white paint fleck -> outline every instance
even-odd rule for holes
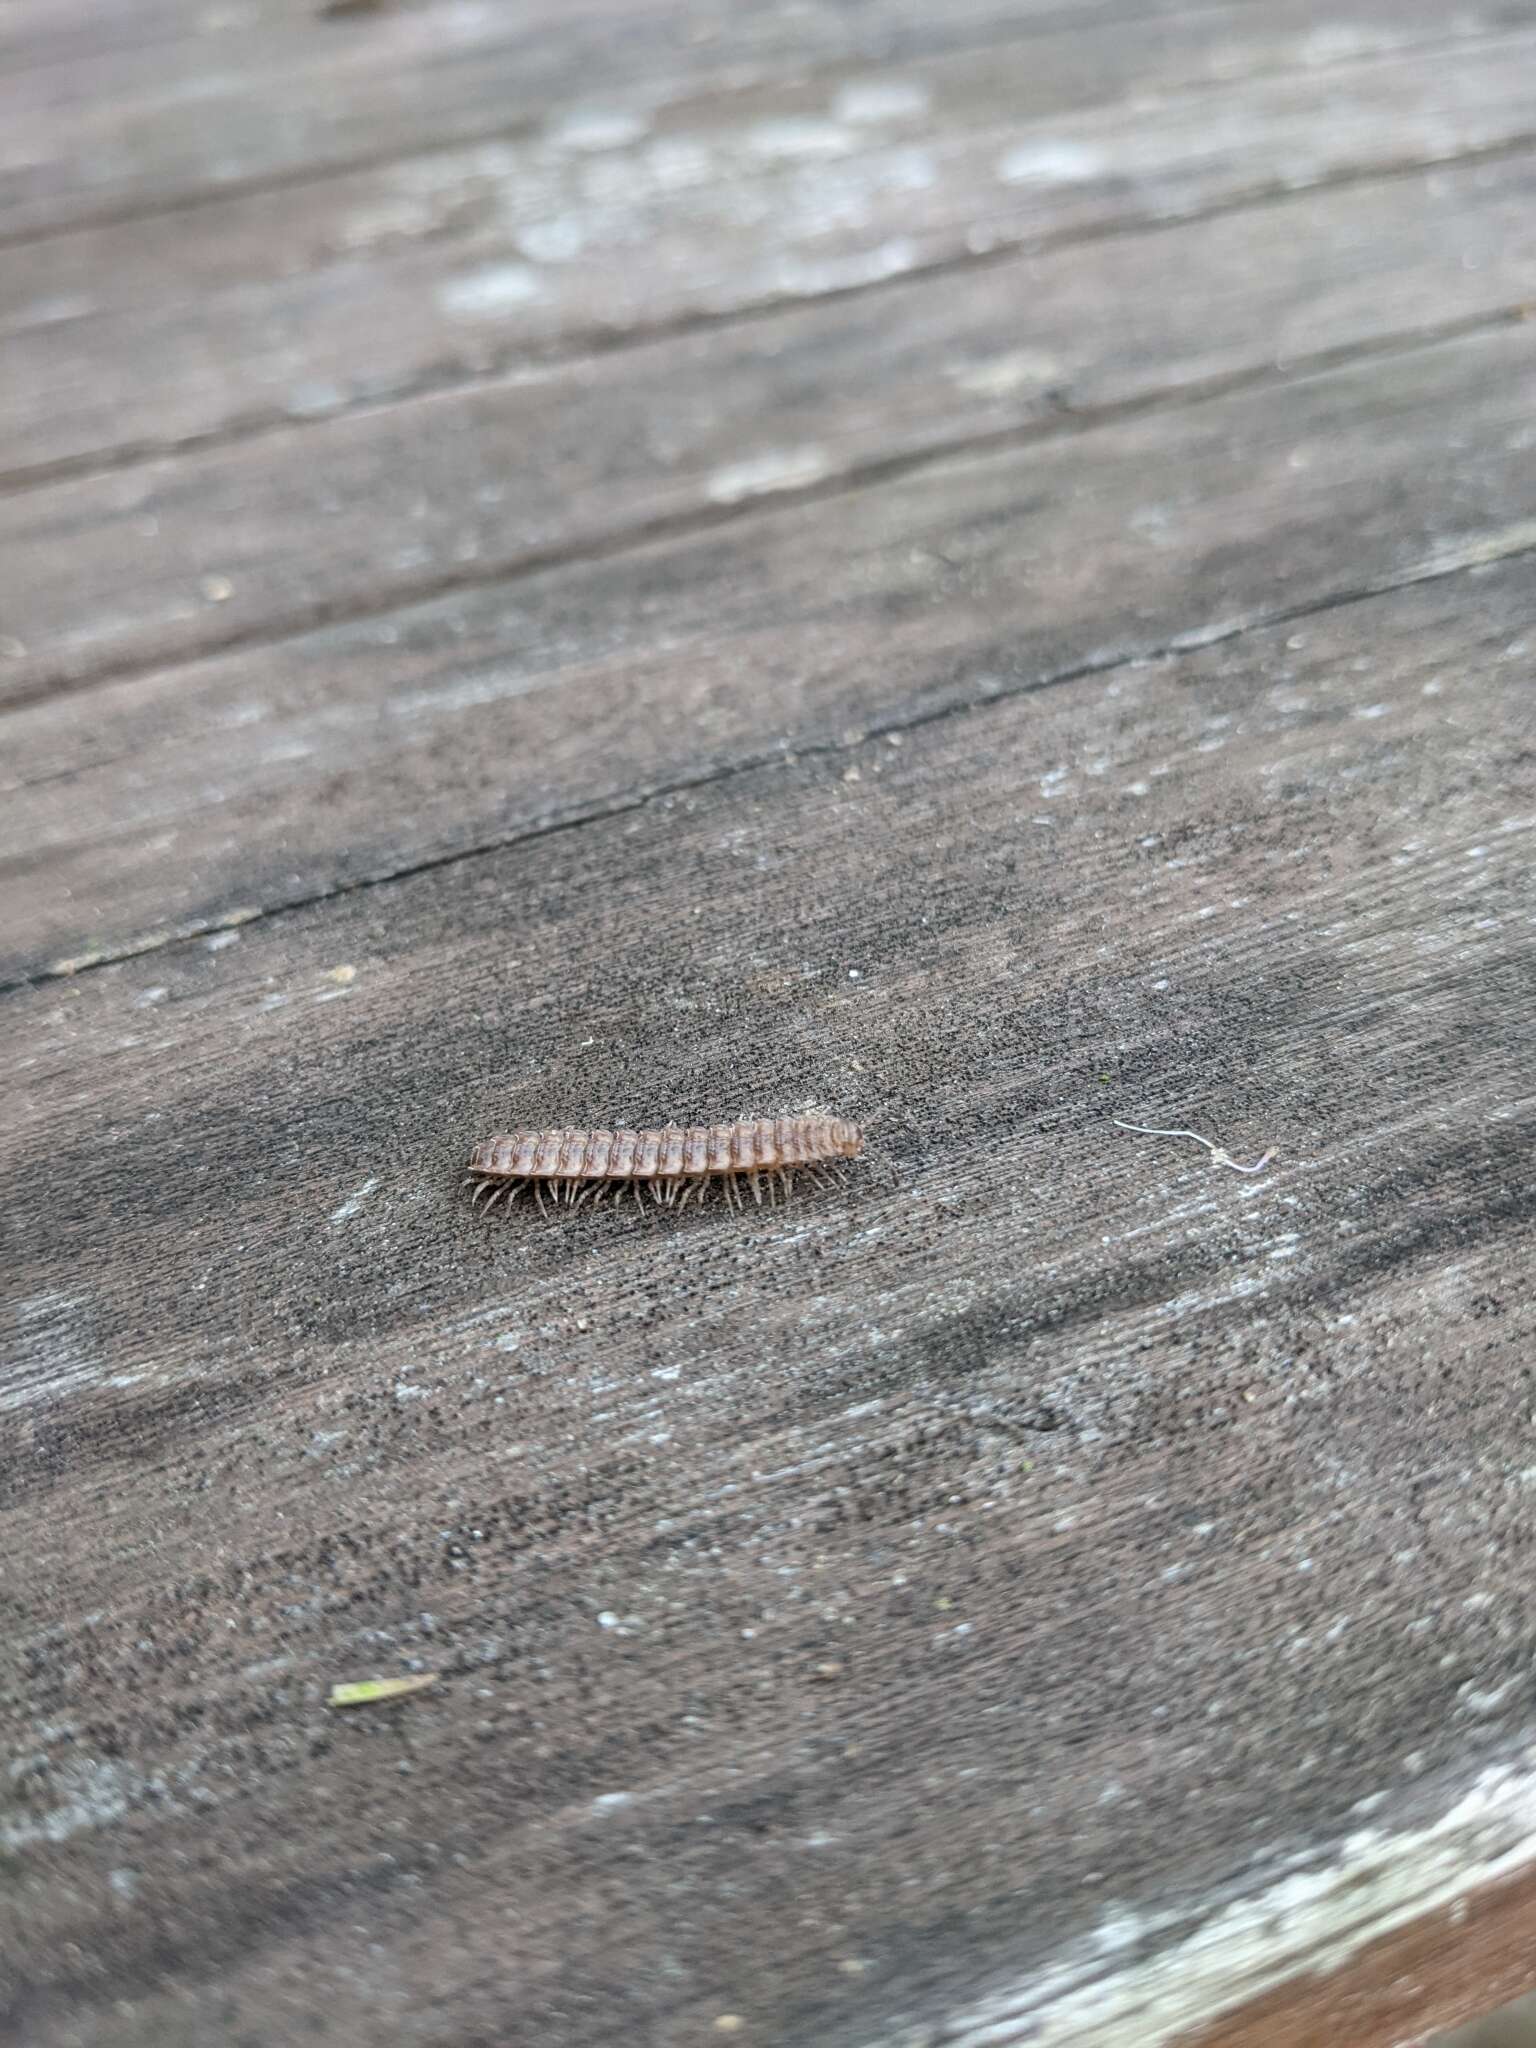
[[[128,1813],[131,1781],[122,1764],[109,1760],[93,1760],[66,1764],[56,1775],[62,1799],[37,1819],[0,1824],[0,1849],[17,1850],[42,1842],[58,1844],[82,1831],[111,1824]]]
[[[1360,59],[1393,47],[1390,39],[1366,25],[1337,21],[1314,28],[1304,38],[1300,47],[1301,61],[1308,66],[1325,66]]]
[[[0,1362],[0,1412],[48,1402],[98,1383],[102,1369],[92,1337],[87,1296],[49,1290],[19,1300],[13,1313],[15,1339]]]
[[[930,94],[925,86],[914,80],[871,78],[846,82],[836,94],[832,106],[833,120],[856,125],[876,125],[924,116],[930,107]]]
[[[233,930],[224,930],[206,937],[203,942],[206,950],[210,952],[222,951],[238,943],[241,934]]]
[[[570,262],[583,253],[587,243],[587,223],[579,214],[571,213],[532,223],[517,234],[516,241],[521,252],[535,262],[555,264]]]
[[[592,108],[571,113],[548,133],[553,146],[588,154],[596,154],[626,147],[640,140],[649,132],[649,121],[636,113],[624,110]]]
[[[89,317],[98,310],[98,301],[83,294],[63,294],[34,301],[20,308],[0,325],[0,331],[24,332],[30,329],[52,326]]]
[[[1082,182],[1102,174],[1108,166],[1103,152],[1085,144],[1064,138],[1045,138],[1038,141],[1017,145],[1001,156],[996,173],[1003,182],[1013,184],[1055,185]]]
[[[536,270],[527,263],[504,262],[490,265],[447,279],[438,290],[438,305],[451,316],[465,318],[497,318],[541,298],[545,288]]]
[[[707,497],[715,504],[728,505],[773,492],[805,488],[829,474],[832,465],[826,451],[812,444],[799,447],[766,452],[714,470],[706,485]]]
[[[1018,350],[949,371],[950,380],[958,389],[979,397],[1005,397],[1029,386],[1038,389],[1049,385],[1063,373],[1059,358],[1039,350]]]
[[[1460,1705],[1468,1712],[1480,1716],[1495,1712],[1515,1690],[1517,1681],[1512,1678],[1496,1688],[1485,1690],[1478,1690],[1467,1686],[1462,1688],[1460,1694]]]
[[[879,281],[911,271],[917,260],[917,246],[909,237],[893,237],[873,248],[816,259],[791,253],[780,259],[772,280],[780,292],[797,296],[811,296]]]
[[[300,384],[291,389],[286,400],[286,410],[291,417],[304,419],[321,417],[340,408],[345,401],[345,395],[339,385],[317,380]]]
[[[365,1181],[358,1190],[338,1207],[332,1214],[330,1219],[333,1224],[346,1222],[359,1213],[366,1200],[379,1185],[379,1178],[375,1176]]]
[[[800,161],[846,156],[853,148],[853,138],[835,122],[807,119],[783,119],[760,123],[747,133],[747,146],[755,155],[772,160]]]

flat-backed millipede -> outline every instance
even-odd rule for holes
[[[520,1131],[482,1141],[471,1153],[466,1180],[474,1185],[473,1202],[489,1208],[530,1188],[543,1211],[546,1188],[555,1201],[578,1206],[590,1198],[631,1190],[637,1203],[646,1192],[658,1206],[682,1206],[716,1187],[736,1207],[748,1192],[758,1205],[781,1190],[787,1197],[796,1171],[819,1175],[838,1161],[859,1156],[865,1141],[857,1125],[825,1116],[809,1115],[710,1126],[668,1127],[642,1130],[552,1129]]]

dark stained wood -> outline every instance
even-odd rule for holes
[[[0,207],[10,221],[0,321],[0,896],[10,981],[0,991],[0,2041],[36,2048],[609,2048],[1224,2048],[1227,2042],[1399,2043],[1525,1987],[1536,1808],[1531,1758],[1536,744],[1531,7],[1105,2],[414,0],[324,21],[315,0],[18,0],[0,24]],[[458,1183],[470,1144],[497,1129],[823,1111],[871,1128],[849,1184],[768,1213],[474,1217]],[[391,1706],[329,1709],[333,1684],[433,1672],[435,1685]]]
[[[699,522],[762,495],[830,484],[913,458],[1034,429],[1064,431],[1109,408],[1148,403],[1243,378],[1510,316],[1536,291],[1536,156],[1355,187],[936,278],[633,349],[305,425],[136,468],[0,498],[0,550],[14,587],[5,622],[15,649],[0,669],[0,694],[8,696],[369,612],[689,518]],[[1199,296],[1165,290],[1169,275],[1200,277]]]
[[[1536,1979],[1529,1938],[1536,1893],[1536,1877],[1526,1870],[1460,1897],[1454,1905],[1377,1939],[1339,1969],[1319,1976],[1309,1971],[1181,2042],[1178,2048],[1290,2048],[1298,2041],[1345,2041],[1358,2048],[1478,2048],[1524,2048],[1530,2037],[1531,2017],[1507,2022],[1509,2030],[1442,2039],[1442,2030],[1479,2018],[1528,1993]]]
[[[1532,143],[1536,28],[1470,40],[1452,62],[1440,0],[1375,0],[1352,37],[1319,25],[1313,0],[1242,3],[1104,31],[1091,17],[1051,35],[904,64],[853,52],[806,80],[707,88],[644,112],[642,133],[593,127],[603,102],[546,100],[540,128],[94,231],[49,237],[6,254],[8,333],[0,350],[0,438],[11,477],[177,447],[201,437],[314,416],[556,354],[773,304],[873,286],[908,272],[1235,204],[1262,195]],[[1225,121],[1219,79],[1225,70],[1244,81]],[[1404,19],[1424,46],[1391,53]]]
[[[6,720],[13,786],[0,815],[0,845],[12,876],[30,878],[6,930],[8,973],[52,971],[375,879],[811,745],[1222,631],[1266,612],[1305,611],[1353,591],[1532,546],[1528,425],[1536,406],[1536,358],[1528,327],[1495,330],[1189,406],[1129,415],[1098,431],[934,465],[855,495],[784,507],[678,542],[651,545],[93,691],[88,719],[66,697]]]
[[[1277,1883],[1295,1849],[1433,1813],[1523,1730],[1528,1659],[1530,1134],[1532,710],[1525,645],[1536,584],[1526,559],[945,719],[482,857],[9,1000],[13,1090],[3,1202],[16,1246],[6,1553],[24,1604],[3,1711],[22,1772],[4,1823],[29,1875],[7,1922],[11,2026],[31,2043],[165,2041],[171,2025],[281,2041],[325,2014],[333,2040],[696,2041],[732,2012],[768,2041],[953,2040],[943,2015],[1095,1956],[1132,1911],[1197,1923],[1220,1897]],[[454,1188],[466,1140],[496,1122],[697,1113],[810,1098],[889,1118],[882,1155],[848,1194],[766,1220],[475,1222]],[[419,1662],[446,1678],[406,1710],[337,1723],[325,1687]],[[1109,1115],[1203,1128],[1242,1156],[1280,1150],[1258,1182],[1213,1170],[1196,1147],[1116,1131]]]

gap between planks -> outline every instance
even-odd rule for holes
[[[243,928],[475,860],[644,809],[652,804],[791,762],[834,758],[893,734],[907,734],[1098,675],[1164,661],[1423,584],[1453,579],[1536,551],[1536,519],[1494,536],[1431,556],[1398,575],[1343,587],[1300,603],[1188,629],[1154,645],[1086,658],[981,697],[959,696],[905,716],[872,722],[854,739],[811,739],[784,749],[759,750],[691,776],[682,777],[462,847],[219,918],[191,920],[175,928],[0,982],[0,998],[170,949],[236,927]]]

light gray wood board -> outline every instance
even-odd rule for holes
[[[8,782],[0,823],[10,973],[50,971],[398,872],[745,763],[1120,658],[1533,544],[1528,441],[1536,368],[1529,330],[1503,329],[1179,408],[1117,419],[1074,437],[948,462],[838,498],[765,509],[697,537],[639,548],[96,690],[86,719],[68,698],[6,719]]]
[[[584,360],[536,369],[0,499],[7,655],[0,663],[0,700],[368,612],[665,525],[707,520],[737,503],[883,469],[941,449],[1061,425],[1062,417],[1177,396],[1204,385],[1507,314],[1536,299],[1536,154],[1359,186],[947,275]],[[1169,278],[1198,279],[1198,289],[1168,290]]]
[[[608,111],[649,111],[686,93],[728,94],[775,79],[793,81],[823,66],[881,60],[1034,35],[1087,29],[1108,45],[1145,22],[1173,36],[1201,8],[1153,0],[1063,6],[1060,0],[958,0],[940,12],[905,0],[878,0],[852,8],[819,0],[792,6],[691,5],[674,0],[584,0],[576,6],[477,6],[454,0],[381,7],[367,19],[344,25],[321,18],[318,0],[289,0],[261,7],[232,1],[184,10],[181,34],[156,34],[138,49],[113,35],[55,42],[61,63],[39,67],[13,61],[0,85],[0,109],[11,144],[0,180],[0,233],[36,235],[84,221],[190,204],[222,189],[311,178],[325,169],[536,128],[563,104],[602,99]],[[1485,24],[1437,22],[1422,0],[1361,0],[1359,25],[1316,42],[1319,49],[1455,38]],[[1529,0],[1496,0],[1487,25],[1529,20]],[[1247,0],[1231,0],[1212,15],[1219,25],[1264,12]],[[1294,15],[1303,0],[1283,0],[1279,12]],[[1263,48],[1263,29],[1239,28]]]
[[[1307,51],[1331,47],[1310,3],[1196,12],[1106,35],[1092,19],[1041,40],[899,66],[849,65],[798,90],[766,86],[669,105],[627,142],[594,151],[575,110],[537,131],[13,249],[5,260],[8,331],[0,345],[0,446],[11,475],[130,456],[281,419],[302,419],[535,357],[786,300],[815,298],[988,252],[1226,206],[1260,195],[1531,142],[1536,34],[1529,30],[1393,55],[1307,63]],[[1381,21],[1402,16],[1401,0],[1379,0]]]
[[[419,90],[427,110],[451,120],[465,87],[456,62],[469,53],[504,69],[501,117],[540,111],[538,88],[631,85],[640,61],[676,77],[770,61],[786,66],[859,48],[942,47],[953,38],[999,36],[1091,15],[1103,25],[1179,11],[1179,0],[953,0],[940,12],[913,0],[863,0],[854,8],[819,0],[744,9],[723,0],[522,0],[515,8],[466,6],[463,0],[377,0],[374,19],[345,31],[324,28],[318,0],[201,0],[78,0],[66,13],[52,0],[10,0],[0,32],[0,53],[14,69],[69,61],[104,95],[110,86],[142,106],[155,89],[155,70],[97,71],[89,60],[136,44],[183,45],[160,53],[161,115],[177,115],[174,81],[195,72],[306,65],[354,87],[406,51],[420,62]],[[290,169],[299,141],[324,138],[322,109],[305,134],[285,137]],[[518,69],[506,60],[511,47],[525,58],[521,96]]]
[[[1053,1967],[1118,1968],[1104,1931],[1155,1909],[1182,1925],[1359,1827],[1398,1825],[1430,1788],[1529,1737],[1533,1011],[1532,563],[1519,560],[1366,602],[811,758],[8,999],[4,1213],[16,1317],[6,1358],[4,1720],[8,2017],[34,2048],[144,2048],[221,2033],[275,2048],[325,2020],[331,2042],[694,2043],[733,2012],[763,2041],[860,2045]],[[810,1097],[887,1121],[850,1190],[770,1217],[473,1219],[454,1186],[469,1141],[498,1125],[776,1109]],[[438,1691],[385,1716],[328,1717],[324,1688],[414,1661],[446,1674]],[[1276,1168],[1255,1181],[1213,1170],[1198,1148],[1116,1131],[1109,1116],[1192,1125]]]

